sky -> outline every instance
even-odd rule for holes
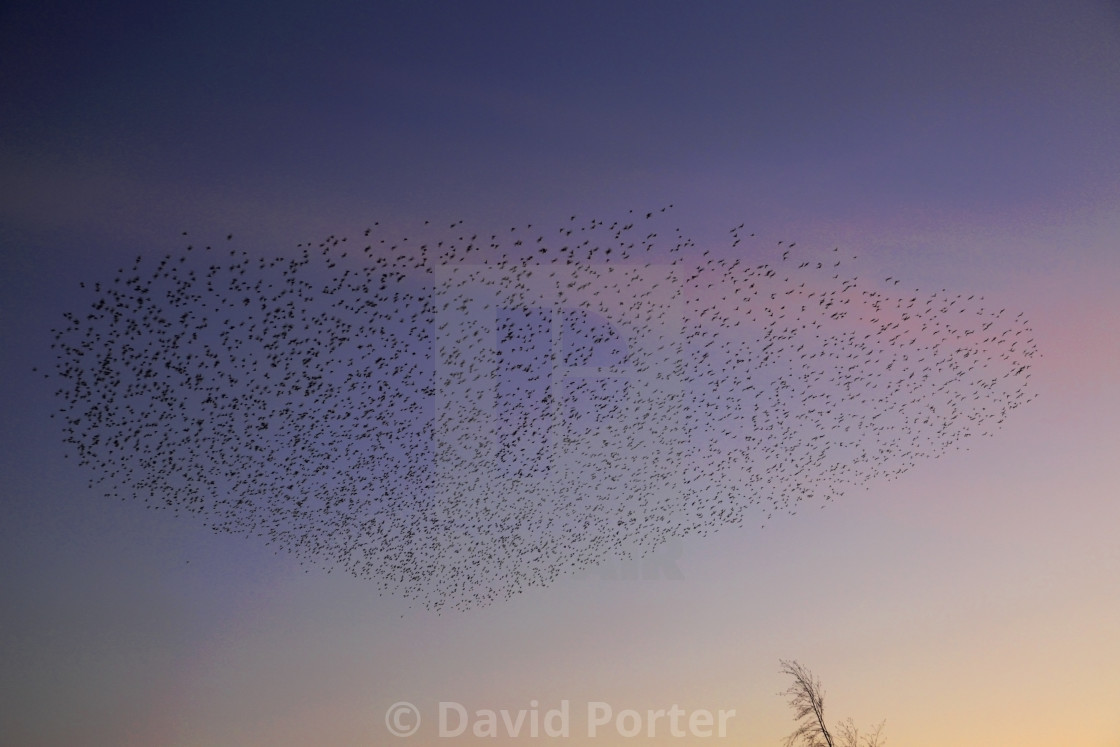
[[[795,728],[780,661],[799,660],[823,681],[828,724],[884,725],[889,745],[1120,746],[1120,562],[1117,445],[1120,441],[1120,310],[1120,7],[1115,2],[749,3],[596,2],[126,3],[59,2],[7,2],[0,14],[0,361],[4,379],[1,463],[2,642],[0,743],[112,745],[699,744],[776,745]],[[844,276],[885,297],[956,298],[963,308],[1024,314],[1037,349],[1030,367],[1030,398],[989,431],[893,475],[871,476],[826,502],[827,482],[792,513],[759,509],[770,497],[754,487],[741,523],[670,538],[644,563],[611,556],[553,581],[486,605],[434,611],[401,589],[307,561],[245,533],[215,532],[196,516],[108,497],[63,431],[54,331],[90,310],[90,288],[141,258],[145,269],[195,243],[290,259],[330,237],[418,237],[520,230],[639,221],[646,212],[689,239],[674,264],[736,277],[727,262],[786,269],[783,251],[844,258]],[[569,703],[568,737],[474,737],[479,711],[556,710]],[[672,735],[665,715],[648,737],[649,710],[732,711],[724,736]],[[689,461],[657,493],[669,505],[704,496],[704,463]],[[394,737],[385,714],[402,701],[420,710],[419,731]],[[440,703],[461,704],[472,723],[460,736],[440,736]],[[642,735],[625,739],[612,717],[627,709],[642,716]],[[588,734],[588,707],[602,702],[613,712],[596,737]],[[381,249],[344,265],[359,272]],[[703,288],[701,302],[731,312]],[[666,254],[649,271],[670,272]],[[646,464],[638,446],[626,464]]]

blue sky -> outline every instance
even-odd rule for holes
[[[472,710],[608,701],[617,708],[736,708],[727,744],[774,744],[793,728],[777,660],[798,658],[825,680],[831,719],[884,720],[891,744],[1115,745],[1120,726],[1111,693],[1117,692],[1116,469],[1120,321],[1113,295],[1120,273],[1120,10],[1114,2],[1066,3],[549,3],[107,4],[13,3],[0,17],[0,268],[5,424],[3,435],[4,686],[15,706],[0,717],[0,741],[13,744],[214,745],[390,744],[383,712],[397,700],[415,701],[429,721],[409,743],[490,743],[503,740],[438,739],[432,721],[438,701],[459,701]],[[563,580],[482,609],[436,616],[369,581],[309,566],[250,537],[213,533],[194,520],[103,497],[64,441],[54,393],[52,331],[90,301],[78,284],[111,280],[119,268],[234,237],[251,254],[298,257],[300,244],[335,235],[357,242],[375,221],[381,237],[451,236],[456,221],[485,235],[531,224],[545,231],[592,218],[620,222],[672,203],[667,222],[693,240],[683,259],[778,263],[791,241],[808,256],[842,250],[849,273],[867,290],[985,297],[984,307],[1025,313],[1039,347],[1030,382],[1036,396],[994,434],[888,480],[873,480],[829,504],[673,543],[680,580],[605,573]],[[733,247],[728,230],[741,224],[755,239]]]

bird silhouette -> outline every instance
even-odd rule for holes
[[[649,552],[671,538],[695,535],[828,503],[871,481],[897,478],[918,463],[997,431],[1012,410],[1031,400],[1028,383],[1036,346],[1027,320],[960,294],[898,290],[898,277],[874,283],[845,274],[837,250],[788,262],[796,243],[781,244],[777,258],[734,227],[727,246],[699,251],[679,230],[663,227],[665,208],[622,220],[568,221],[554,233],[514,225],[509,232],[465,231],[462,221],[425,221],[420,237],[393,238],[377,222],[363,231],[364,250],[335,234],[276,254],[240,246],[226,233],[228,252],[190,245],[79,286],[90,300],[53,333],[63,436],[104,494],[200,520],[217,531],[257,538],[320,568],[347,572],[436,611],[486,605],[611,559]]]

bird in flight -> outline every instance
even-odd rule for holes
[[[201,521],[215,530],[256,538],[317,567],[347,572],[432,610],[464,609],[492,603],[615,558],[651,551],[671,538],[703,534],[830,502],[871,481],[896,479],[915,465],[997,431],[1012,411],[1032,399],[1028,380],[1036,348],[1027,320],[969,295],[904,289],[893,276],[878,284],[846,273],[837,250],[788,262],[796,244],[780,244],[780,257],[734,227],[727,246],[698,251],[660,209],[615,220],[566,221],[560,229],[465,230],[462,221],[425,221],[419,236],[397,237],[375,222],[355,240],[337,234],[272,253],[226,236],[227,252],[194,244],[137,261],[81,287],[83,302],[54,332],[55,378],[64,438],[104,494]]]

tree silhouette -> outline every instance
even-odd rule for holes
[[[824,720],[824,691],[820,682],[807,667],[794,660],[780,660],[781,673],[793,677],[793,683],[782,694],[789,698],[789,704],[794,710],[798,728],[785,739],[785,747],[884,747],[886,740],[882,737],[883,721],[870,734],[861,734],[851,718],[841,723],[838,731],[839,742],[835,741]]]
[[[881,733],[885,722],[880,722],[870,734],[861,734],[850,717],[840,725],[840,747],[883,747],[885,740]]]

